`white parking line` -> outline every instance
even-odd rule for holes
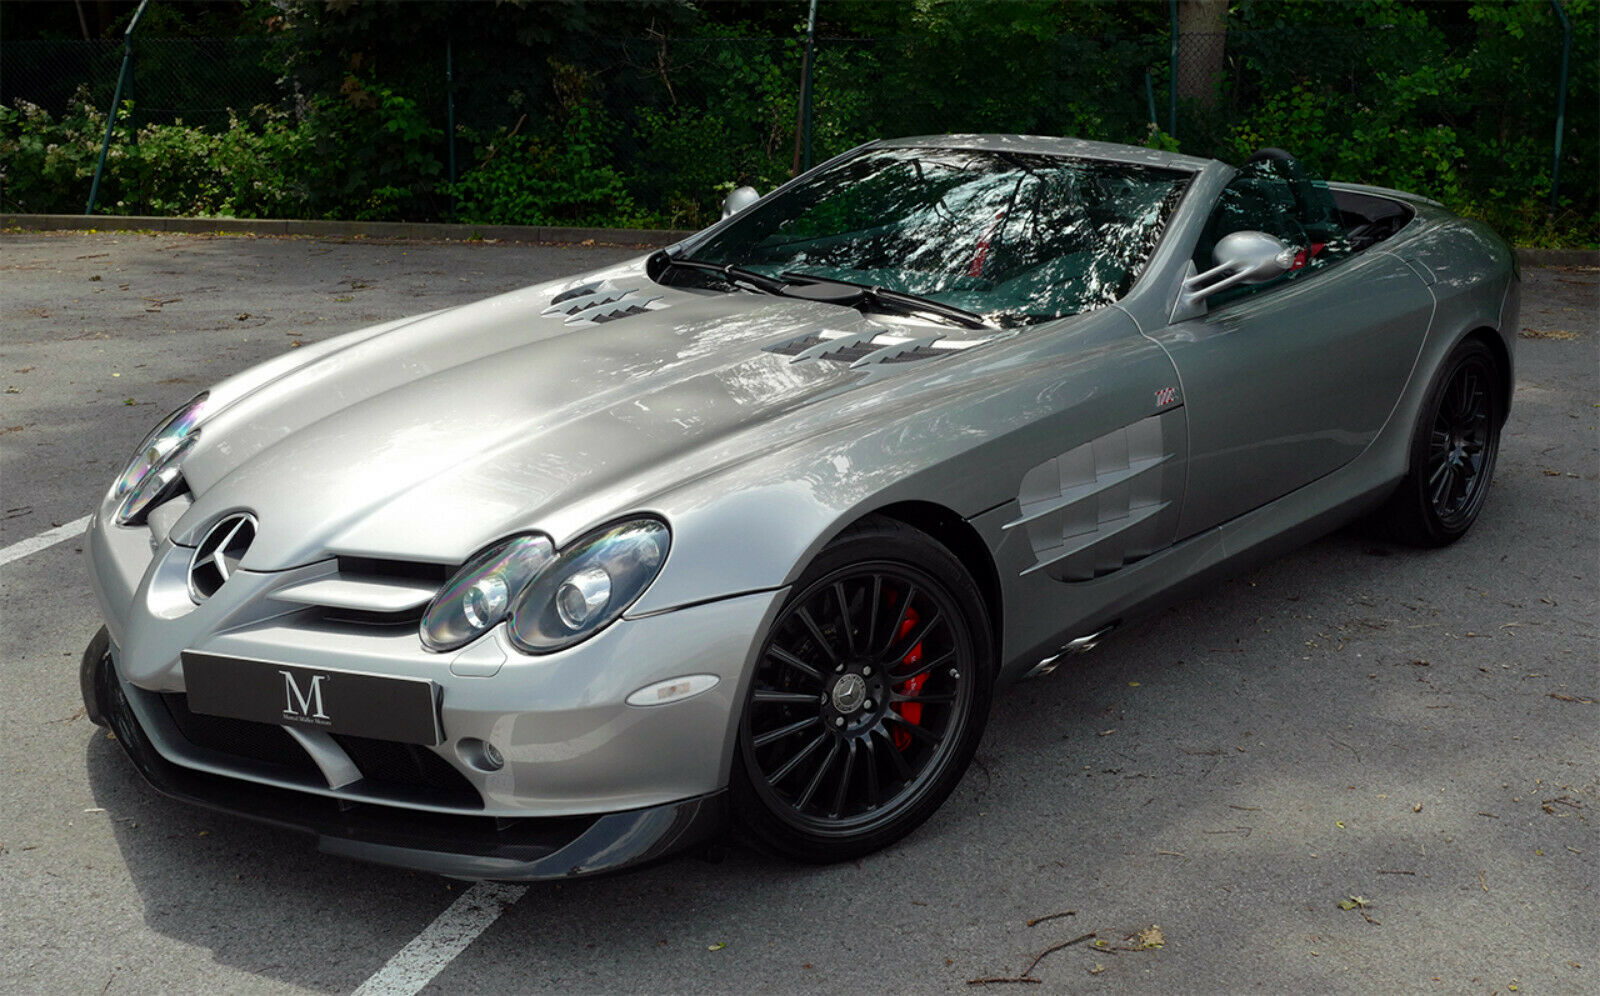
[[[7,564],[49,547],[62,541],[82,535],[91,517],[86,515],[76,520],[0,549],[0,566]]]
[[[497,920],[505,908],[517,901],[526,891],[526,887],[479,881],[474,884],[354,992],[353,996],[414,996],[484,931]],[[0,567],[84,533],[91,516],[83,517],[0,549]]]
[[[451,961],[496,920],[507,907],[518,900],[526,891],[526,887],[479,881],[471,887],[354,992],[353,996],[412,996],[423,988]]]

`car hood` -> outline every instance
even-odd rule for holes
[[[827,396],[861,389],[945,363],[858,363],[888,338],[934,335],[964,346],[989,334],[866,316],[838,306],[775,297],[666,288],[649,282],[635,264],[574,281],[543,285],[322,344],[308,358],[284,357],[217,387],[201,436],[183,468],[195,502],[170,531],[175,543],[193,545],[219,515],[244,508],[258,516],[259,531],[242,567],[276,571],[339,554],[457,563],[496,538],[527,528],[550,532],[558,543],[610,516],[637,510],[655,493],[781,443],[785,417]],[[879,337],[831,359],[790,355],[820,339],[864,340]]]

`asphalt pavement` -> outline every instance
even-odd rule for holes
[[[622,877],[531,886],[431,978],[426,992],[976,991],[968,980],[1015,978],[1057,944],[1029,973],[1044,990],[1105,993],[1372,991],[1572,993],[1600,991],[1600,367],[1600,270],[1528,269],[1515,397],[1490,498],[1472,534],[1444,551],[1403,550],[1350,528],[1198,595],[1057,672],[1001,696],[971,772],[941,811],[906,841],[854,864],[801,868],[734,848],[720,862],[690,856]],[[140,780],[115,743],[81,716],[75,666],[99,621],[76,537],[7,560],[5,551],[86,514],[152,423],[208,384],[258,361],[366,324],[463,302],[628,257],[628,249],[82,233],[0,234],[0,976],[9,992],[352,992],[379,972],[462,896],[464,884],[318,855],[306,840],[161,799]]]

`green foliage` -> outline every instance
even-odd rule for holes
[[[1523,243],[1593,245],[1600,234],[1596,165],[1600,152],[1592,126],[1600,68],[1596,61],[1595,0],[1565,0],[1575,27],[1561,188],[1565,196],[1555,213],[1548,208],[1560,31],[1548,1],[1477,2],[1457,8],[1458,21],[1434,23],[1422,7],[1385,0],[1342,5],[1343,25],[1328,27],[1328,5],[1297,0],[1270,3],[1245,1],[1235,7],[1228,46],[1235,64],[1230,101],[1210,110],[1189,106],[1184,120],[1185,151],[1237,161],[1264,144],[1288,149],[1330,178],[1379,184],[1427,194]]]
[[[443,131],[433,124],[418,101],[382,85],[352,74],[345,77],[337,97],[320,96],[312,100],[309,111],[299,124],[306,152],[292,178],[302,192],[309,217],[349,217],[359,220],[395,220],[435,215],[440,201],[433,189],[444,170],[441,161]]]
[[[538,136],[501,129],[477,147],[478,164],[457,183],[443,185],[442,189],[457,199],[456,218],[467,222],[539,225],[614,225],[625,227],[641,223],[622,174],[610,164],[607,142],[616,127],[591,95],[593,80],[579,70],[551,60],[560,94],[559,120],[542,125]]]
[[[721,37],[668,46],[664,39],[656,51],[659,89],[666,102],[636,107],[633,119],[637,148],[629,181],[647,203],[661,204],[664,222],[695,229],[719,218],[721,186],[747,184],[766,192],[790,178],[796,147],[802,46],[795,40],[774,41]],[[814,108],[829,103],[833,97],[819,84],[813,99]],[[705,97],[696,104],[679,101],[679,94],[698,91]],[[814,136],[814,143],[831,140],[831,134]]]
[[[308,145],[301,130],[290,125],[283,115],[258,108],[257,120],[250,124],[231,114],[227,131],[211,132],[182,123],[147,125],[138,129],[136,143],[126,149],[127,157],[116,171],[123,192],[119,205],[107,205],[107,210],[125,210],[129,193],[137,191],[139,213],[188,216],[277,217],[300,206],[303,188],[289,181],[300,163],[304,162]]]
[[[718,218],[722,193],[737,183],[768,191],[791,176],[799,144],[805,4],[659,2],[470,4],[278,0],[242,8],[257,34],[239,68],[282,83],[279,103],[222,113],[223,94],[184,117],[164,84],[184,76],[185,93],[228,79],[226,58],[197,68],[190,49],[150,37],[112,144],[98,209],[109,212],[396,219],[700,228]],[[1396,0],[1232,0],[1222,83],[1214,103],[1183,106],[1176,138],[1165,129],[1168,64],[1167,5],[1109,0],[911,1],[831,0],[821,6],[811,100],[814,163],[878,136],[995,131],[1104,139],[1239,161],[1261,146],[1285,147],[1330,178],[1390,185],[1434,197],[1524,243],[1594,245],[1600,232],[1600,130],[1592,127],[1600,96],[1600,0],[1564,0],[1575,29],[1558,209],[1548,207],[1559,28],[1548,0],[1425,4]],[[26,211],[81,211],[104,132],[108,84],[64,106],[58,83],[48,112],[21,101],[0,109],[0,207]],[[459,179],[448,182],[443,60],[445,39],[453,43]],[[199,9],[147,22],[175,33],[199,31]]]
[[[138,109],[133,101],[124,101],[111,142],[97,208],[100,213],[251,217],[346,217],[384,219],[423,215],[432,210],[432,181],[443,171],[433,147],[441,137],[411,101],[378,87],[360,100],[316,98],[298,122],[283,112],[258,107],[246,118],[230,113],[226,130],[212,131],[183,123],[132,125]],[[59,121],[32,104],[0,109],[0,199],[7,210],[50,213],[82,211],[104,137],[105,115],[81,95]]]
[[[105,115],[80,98],[59,122],[38,106],[19,100],[14,107],[0,106],[0,208],[10,211],[45,213],[82,211],[105,131]],[[125,128],[113,143],[120,147],[128,138]],[[69,202],[74,193],[78,197],[76,205]]]

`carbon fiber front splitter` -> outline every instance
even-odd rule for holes
[[[137,721],[111,657],[103,628],[86,649],[79,672],[88,717],[109,726],[136,768],[154,788],[171,798],[316,837],[318,849],[326,853],[458,878],[509,881],[552,880],[617,872],[661,859],[722,835],[729,823],[725,791],[655,807],[596,816],[511,819],[440,814],[366,803],[352,803],[192,770],[169,761],[158,752]]]

